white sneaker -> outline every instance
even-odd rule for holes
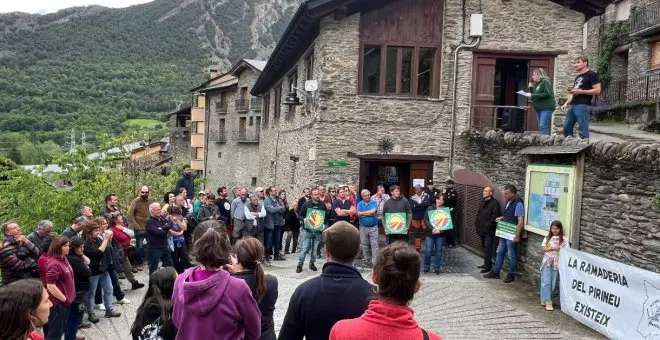
[[[106,309],[104,305],[102,304],[96,304],[94,308],[101,311],[105,311]]]
[[[130,304],[131,302],[131,301],[125,298],[121,300],[119,300],[115,303],[120,304]]]

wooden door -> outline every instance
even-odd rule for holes
[[[495,77],[496,63],[497,59],[494,57],[475,55],[474,62],[473,73],[472,96],[473,106],[471,112],[472,116],[471,121],[471,126],[475,128],[485,128],[483,127],[493,128],[497,126],[495,118],[496,118],[495,111],[493,107],[495,102]]]
[[[553,75],[553,65],[554,63],[552,58],[546,57],[547,58],[530,59],[528,65],[528,83],[532,81],[532,74],[535,69],[540,68],[544,69],[551,79]],[[525,131],[539,131],[539,128],[537,118],[537,112],[532,108],[533,104],[530,99],[528,103],[529,108],[526,113],[525,124]]]
[[[432,171],[430,162],[414,162],[410,164],[410,175],[409,197],[415,194],[414,189],[414,179],[423,179],[425,186],[428,182],[429,178],[431,178]]]
[[[239,121],[239,140],[245,140],[246,138],[247,122],[246,117],[241,117]]]

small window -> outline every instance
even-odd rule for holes
[[[299,86],[297,84],[298,76],[297,72],[293,72],[293,73],[289,75],[289,89],[291,92],[295,92],[294,87],[295,87]],[[295,115],[295,110],[296,106],[292,105],[290,105],[287,112],[286,119],[292,119]]]
[[[314,55],[313,48],[312,50],[308,56],[305,61],[306,65],[306,80],[312,80],[313,78],[314,57]]]
[[[275,95],[274,102],[274,115],[273,120],[278,120],[280,116],[281,105],[282,85],[278,85],[274,92],[274,97]]]
[[[432,93],[432,84],[434,69],[435,58],[436,50],[433,48],[420,48],[419,52],[420,52],[419,58],[417,94],[420,96],[430,96]]]
[[[193,122],[192,127],[192,133],[201,134],[205,132],[204,122]]]
[[[204,157],[204,148],[202,147],[196,147],[194,150],[195,161],[196,160],[202,160]]]
[[[363,82],[362,91],[365,93],[369,93],[376,94],[380,93],[380,82],[381,46],[365,45],[363,56],[363,69],[362,76]]]
[[[222,152],[218,152],[217,154],[217,158],[220,159],[222,156]]]
[[[254,187],[257,185],[257,179],[256,177],[252,177],[251,180],[251,186]]]
[[[263,127],[266,128],[268,127],[269,118],[270,104],[270,99],[271,95],[269,91],[263,98],[263,106],[262,110],[264,119],[264,122]]]
[[[249,126],[253,126],[254,124],[253,117],[249,117]]]
[[[653,42],[652,45],[651,64],[651,68],[656,69],[656,68],[660,68],[660,40]]]

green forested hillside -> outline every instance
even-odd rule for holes
[[[290,0],[290,4],[271,9],[278,15],[269,16],[268,32],[253,38],[250,27],[255,20],[264,21],[254,9],[270,0],[198,0],[194,1],[172,0],[157,0],[150,3],[122,9],[92,8],[74,8],[47,15],[0,14],[0,152],[7,154],[15,147],[13,140],[26,140],[31,143],[52,140],[61,145],[65,144],[73,127],[79,134],[84,131],[90,143],[99,132],[121,133],[127,126],[121,123],[128,119],[143,118],[161,118],[163,114],[189,102],[187,91],[208,77],[203,71],[213,65],[220,65],[221,69],[241,58],[254,58],[265,53],[254,49],[255,41],[271,48],[282,32],[296,7],[298,0]],[[18,138],[15,133],[21,133],[25,138]]]

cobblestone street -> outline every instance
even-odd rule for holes
[[[430,274],[422,275],[423,285],[411,306],[416,311],[416,319],[425,328],[438,333],[445,339],[543,339],[547,340],[560,339],[603,339],[605,338],[575,321],[557,309],[552,312],[546,312],[538,302],[538,293],[527,288],[525,284],[518,282],[506,284],[501,281],[483,279],[476,268],[480,259],[461,247],[446,250],[443,271],[440,275]],[[122,317],[114,319],[101,318],[101,321],[90,329],[80,331],[79,334],[91,340],[104,339],[130,339],[129,330],[137,308],[145,290],[130,291],[125,280],[121,280],[131,304],[115,307],[122,313]],[[287,261],[273,263],[266,271],[278,277],[279,283],[279,296],[275,313],[276,332],[278,332],[286,311],[289,298],[300,283],[321,273],[311,271],[306,266],[302,273],[296,275],[297,256],[288,255]],[[139,272],[138,277],[141,282],[147,283],[146,272]],[[363,276],[368,277],[370,271],[362,269]]]

